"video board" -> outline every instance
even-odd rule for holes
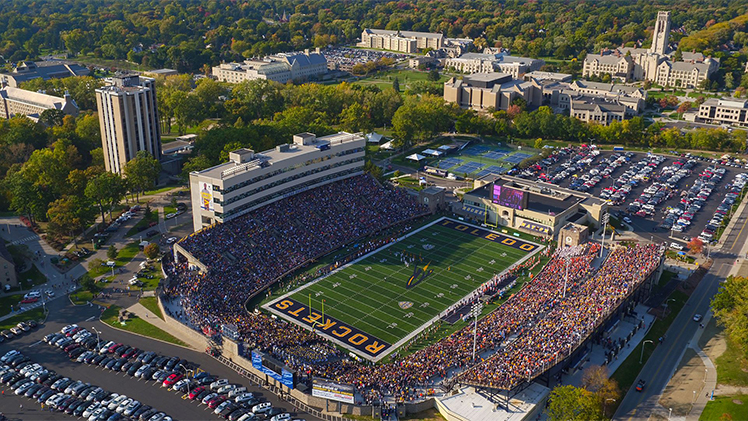
[[[527,194],[523,191],[503,186],[498,184],[494,184],[492,198],[492,202],[496,204],[518,210],[526,209]]]

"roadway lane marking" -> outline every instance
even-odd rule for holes
[[[33,347],[41,343],[42,343],[41,339],[40,341],[38,341],[32,344],[28,345],[28,347]]]
[[[95,319],[96,317],[97,316],[92,316],[87,319],[84,321],[91,321]]]
[[[738,232],[736,240],[739,239],[741,234],[742,234],[743,230],[748,222],[748,218],[746,218],[746,220],[743,224],[739,232]],[[730,251],[732,251],[738,243],[737,241],[733,241],[733,244],[731,248],[730,247]],[[734,231],[734,227],[733,230],[731,231]],[[739,249],[738,252],[740,251]]]

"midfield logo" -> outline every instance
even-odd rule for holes
[[[433,270],[429,270],[430,261],[426,266],[422,269],[415,265],[413,275],[409,279],[406,285],[406,288],[411,288],[417,285],[423,281],[428,276],[433,273]]]

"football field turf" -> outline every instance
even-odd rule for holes
[[[538,245],[449,219],[443,218],[342,268],[319,280],[293,291],[264,306],[269,310],[293,322],[309,328],[313,326],[317,331],[368,358],[377,360],[392,351],[439,317],[443,311],[510,266],[540,250]]]

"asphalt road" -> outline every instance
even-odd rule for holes
[[[714,260],[712,268],[702,280],[670,327],[666,334],[667,338],[664,343],[658,346],[642,369],[640,378],[647,381],[646,389],[640,393],[631,389],[623,399],[614,418],[618,420],[646,420],[658,403],[661,393],[674,373],[682,354],[699,326],[692,318],[696,314],[706,314],[709,309],[711,299],[718,290],[720,284],[727,276],[736,260],[741,249],[748,239],[748,205],[740,215],[735,216],[737,220],[733,229],[725,239],[722,249],[711,254]]]
[[[41,341],[44,335],[57,331],[67,324],[74,323],[93,332],[92,326],[100,331],[102,339],[124,343],[144,350],[157,352],[162,355],[179,356],[197,364],[200,368],[210,373],[247,387],[248,391],[264,397],[276,407],[283,408],[300,418],[315,420],[311,415],[303,413],[294,414],[294,410],[289,404],[270,393],[259,388],[250,386],[247,380],[206,354],[116,330],[98,321],[99,308],[86,306],[78,307],[71,305],[68,300],[62,299],[50,304],[50,318],[39,329],[13,341],[0,345],[0,356],[11,349],[17,349],[45,367],[65,376],[93,384],[113,392],[127,395],[162,411],[179,420],[211,420],[219,418],[207,410],[205,406],[189,400],[183,400],[180,393],[168,391],[151,381],[138,380],[124,374],[70,361],[62,351]],[[5,394],[0,396],[0,411],[12,419],[73,419],[73,417],[58,413],[41,412],[39,405],[30,399],[15,397],[6,390]]]

